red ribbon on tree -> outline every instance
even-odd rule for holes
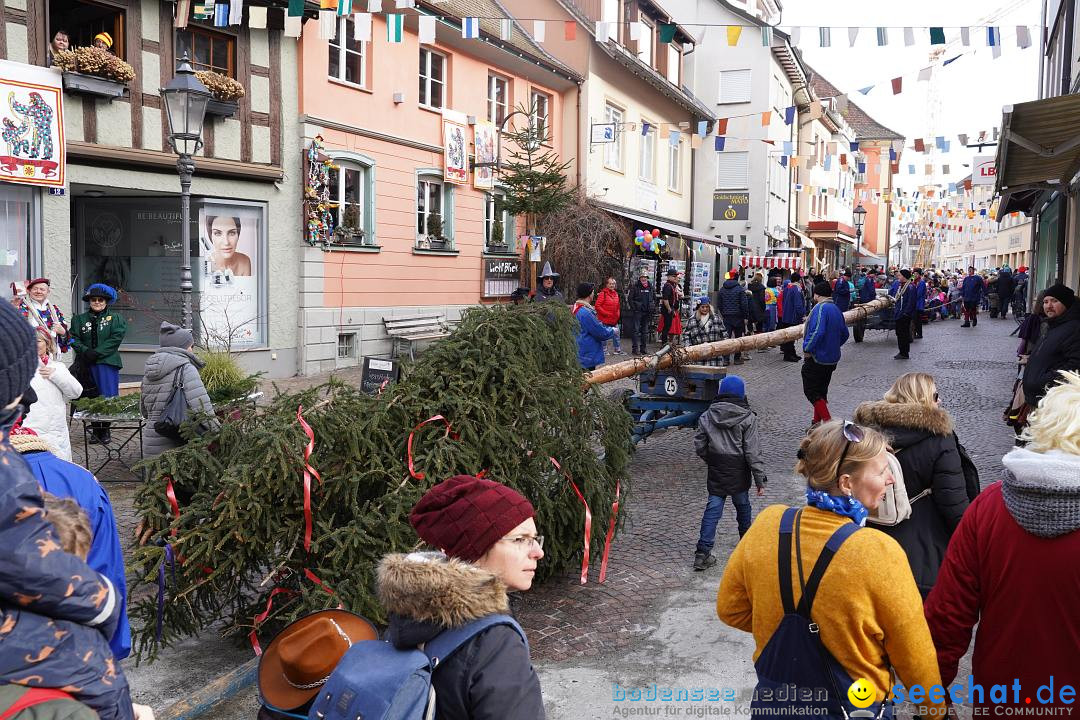
[[[413,479],[420,480],[424,480],[427,476],[422,472],[416,472],[414,465],[413,451],[412,451],[414,435],[419,429],[432,422],[441,421],[446,424],[446,436],[457,439],[457,434],[452,432],[452,427],[450,422],[442,415],[435,415],[415,426],[409,434],[407,442],[407,462],[410,475]]]
[[[171,476],[166,476],[166,486],[165,493],[173,514],[174,520],[178,520],[180,517],[180,510],[177,498],[175,492]],[[174,526],[171,531],[171,536],[176,537],[177,531]]]
[[[606,536],[599,578],[600,583],[605,582],[609,555],[617,518],[619,507],[620,483],[617,479],[616,486],[616,496],[612,506],[612,513],[608,530]]]
[[[309,460],[314,448],[314,432],[302,416],[302,406],[298,406],[297,419],[308,438],[308,442],[304,450],[303,491],[304,495],[303,506],[305,520],[304,549],[309,552],[311,543],[313,522],[311,506],[311,478],[315,477],[321,484],[322,480],[320,475],[310,464]]]
[[[567,471],[564,470],[555,458],[549,456],[549,459],[556,469],[562,472],[571,485],[585,509],[584,537],[582,571],[581,570],[580,584],[587,584],[590,554],[591,534],[592,516],[591,511],[582,493]]]
[[[294,594],[294,591],[276,587],[271,592],[268,598],[264,611],[255,617],[253,623],[253,628],[249,635],[249,639],[256,656],[261,656],[262,650],[257,638],[257,631],[260,624],[267,619],[271,611],[274,601],[275,596],[282,594]]]

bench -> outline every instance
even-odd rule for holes
[[[450,330],[445,315],[438,313],[426,313],[395,317],[383,317],[386,332],[393,340],[394,355],[399,356],[398,348],[403,345],[407,345],[409,358],[415,360],[415,347],[417,342],[440,339],[449,336]]]

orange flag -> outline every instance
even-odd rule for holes
[[[576,34],[577,22],[572,20],[570,21],[565,21],[564,26],[564,32],[565,40],[572,41],[576,39]]]
[[[771,119],[772,111],[766,111],[761,114],[761,126],[766,127],[770,125]]]

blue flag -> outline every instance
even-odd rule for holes
[[[795,117],[796,107],[794,106],[790,106],[785,109],[784,114],[784,120],[786,125],[791,125],[794,121]]]
[[[715,136],[714,143],[715,151],[720,152],[724,151],[726,142],[726,137],[722,136]]]

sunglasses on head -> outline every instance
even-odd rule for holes
[[[863,428],[851,421],[845,421],[842,430],[846,442],[837,467],[837,480],[839,478],[843,464],[847,456],[852,443],[861,443],[865,436],[865,432]]]

